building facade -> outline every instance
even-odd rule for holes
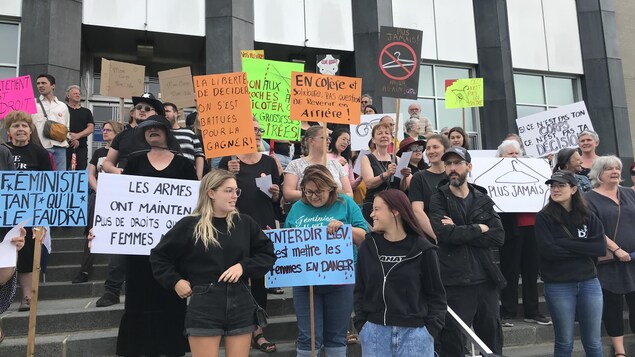
[[[483,107],[466,110],[466,127],[475,148],[495,149],[508,132],[517,132],[515,118],[562,105],[584,100],[601,142],[598,152],[620,155],[627,167],[633,159],[632,137],[635,126],[629,122],[628,109],[635,110],[635,46],[618,38],[629,38],[635,29],[630,19],[635,7],[627,0],[286,0],[108,0],[3,0],[0,4],[0,37],[4,46],[0,59],[0,78],[48,72],[57,78],[56,96],[63,97],[67,85],[80,84],[86,107],[93,110],[97,123],[119,117],[119,99],[99,95],[102,58],[146,65],[146,90],[159,94],[158,71],[190,65],[193,75],[241,71],[240,50],[263,49],[267,59],[305,62],[305,71],[315,71],[317,54],[339,55],[341,75],[363,78],[363,92],[373,95],[377,68],[378,38],[381,25],[423,30],[424,36],[420,72],[418,102],[436,130],[446,126],[461,126],[462,112],[455,109],[445,109],[444,84],[445,79],[484,77],[485,101]],[[396,99],[374,97],[375,105],[386,113],[396,110]],[[402,99],[399,111],[406,116],[409,101]]]

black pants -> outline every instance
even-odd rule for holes
[[[104,284],[105,291],[114,295],[119,296],[125,279],[126,269],[126,255],[111,255],[108,267],[107,278]]]
[[[94,255],[92,255],[88,246],[88,239],[86,239],[82,256],[80,272],[88,274],[92,271],[94,259]],[[88,221],[84,231],[84,235],[87,236],[90,230],[93,226],[94,213],[95,209],[96,192],[91,190],[90,191],[88,202]]]
[[[603,296],[603,321],[608,335],[612,337],[624,336],[623,309],[624,296],[625,297],[629,310],[629,323],[631,332],[635,332],[635,292],[631,292],[626,294],[616,294],[602,288]]]
[[[502,327],[499,315],[498,289],[494,283],[488,282],[471,286],[446,286],[447,305],[469,326],[473,326],[474,331],[489,348],[496,354],[502,354],[503,342],[503,336]],[[439,338],[441,347],[439,355],[445,357],[463,357],[466,339],[461,330],[459,325],[448,312],[445,319],[445,326],[440,333]]]
[[[537,249],[533,226],[527,226],[525,227],[514,227],[511,229],[505,228],[505,242],[499,249],[501,271],[507,281],[507,286],[501,290],[500,296],[501,304],[500,312],[501,316],[511,318],[515,317],[517,312],[518,298],[518,276],[522,276],[522,299],[523,303],[524,317],[531,318],[538,314],[538,290],[537,286],[538,268],[538,264]]]
[[[72,161],[72,157],[73,151],[76,155],[76,170],[85,170],[87,167],[87,159],[88,147],[79,147],[75,149],[69,147],[66,151],[67,157],[66,164],[67,162],[67,170],[71,170]]]

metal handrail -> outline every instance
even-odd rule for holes
[[[472,344],[480,351],[483,356],[489,356],[491,357],[499,355],[493,353],[492,351],[464,321],[448,306],[447,309],[448,312],[461,328],[462,332]]]

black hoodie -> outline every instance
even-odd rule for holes
[[[443,327],[447,308],[445,292],[440,275],[439,264],[436,251],[436,247],[425,238],[408,234],[406,239],[410,239],[413,243],[409,252],[403,260],[385,272],[380,260],[376,240],[385,239],[381,233],[374,232],[367,234],[366,239],[359,248],[359,254],[356,269],[356,280],[354,298],[355,315],[354,322],[359,332],[366,321],[388,326],[413,327],[425,327],[434,338]]]

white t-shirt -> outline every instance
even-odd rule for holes
[[[297,189],[300,190],[300,185],[303,178],[305,169],[311,165],[306,158],[299,158],[298,159],[292,160],[287,166],[283,172],[288,173],[298,176]],[[348,173],[344,171],[343,167],[338,161],[332,160],[327,160],[327,167],[333,176],[334,180],[337,184],[339,190],[342,190],[341,177],[347,177]]]

